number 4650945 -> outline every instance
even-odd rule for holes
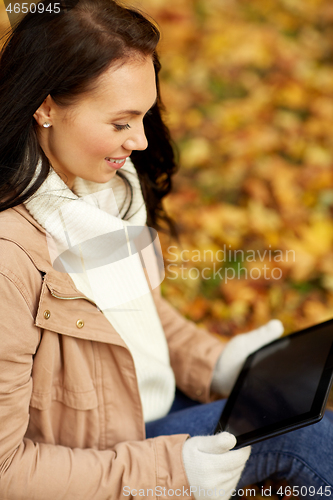
[[[23,13],[25,14],[29,12],[32,13],[41,13],[45,12],[54,13],[60,13],[60,2],[58,3],[50,4],[46,6],[42,3],[22,3],[22,5],[18,3],[12,4],[11,2],[6,8],[7,13],[14,13],[18,14]]]
[[[281,486],[277,492],[277,494],[288,495],[286,496],[294,495],[301,496],[299,497],[306,496],[316,496],[331,497],[332,491],[330,486],[321,487],[318,489],[315,488],[315,486],[300,486],[302,487],[295,486],[291,487],[286,485],[285,487]]]

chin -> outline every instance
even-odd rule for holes
[[[101,184],[106,183],[109,181],[116,175],[117,171],[113,171],[115,172],[109,172],[105,174],[100,175],[93,178],[87,179],[85,180],[88,180],[92,182],[99,183]]]

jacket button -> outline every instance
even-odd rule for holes
[[[197,389],[196,392],[196,394],[198,397],[202,395],[203,391],[201,389]]]
[[[83,328],[84,324],[84,321],[79,319],[78,321],[77,319],[76,325],[79,329]]]
[[[44,317],[45,319],[49,319],[51,314],[49,310],[45,310],[44,313]]]

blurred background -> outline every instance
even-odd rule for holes
[[[263,324],[273,317],[281,319],[289,332],[333,317],[333,15],[333,3],[329,0],[133,0],[129,3],[149,13],[158,23],[163,34],[159,52],[162,62],[162,95],[167,111],[165,117],[180,153],[180,169],[175,178],[173,194],[166,199],[165,207],[178,223],[182,245],[162,237],[166,271],[163,292],[182,313],[215,333],[228,336]]]

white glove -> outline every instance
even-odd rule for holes
[[[246,462],[248,460],[251,450],[250,446],[245,447],[238,450],[228,451],[235,446],[236,442],[235,436],[227,432],[222,432],[216,435],[192,437],[185,441],[182,452],[185,469],[190,486],[190,492],[196,500],[204,497],[229,499],[237,485]]]
[[[280,320],[275,320],[270,321],[263,326],[250,332],[237,335],[229,341],[220,356],[215,367],[212,379],[211,390],[226,397],[230,394],[247,356],[266,344],[278,338],[283,334],[284,328]]]

